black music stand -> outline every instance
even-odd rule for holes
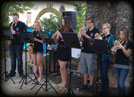
[[[104,40],[95,39],[93,40],[93,45],[92,46],[93,46],[93,48],[96,54],[98,55],[99,53],[111,53],[109,52],[110,51],[110,49],[107,41]],[[96,78],[96,93],[98,95],[98,84],[100,83],[98,82],[98,65],[97,65],[97,68],[96,69],[97,69],[97,78]],[[98,64],[98,63],[97,63]]]
[[[8,40],[13,40],[13,36],[9,29],[5,29],[4,31],[3,29],[3,34],[4,46],[3,45],[4,49],[4,73],[3,71],[1,78],[4,74],[5,78],[4,76],[4,81],[6,81],[10,79],[11,79],[11,80],[15,85],[14,79],[13,81],[12,77],[8,76],[8,73],[6,69],[7,68],[6,65],[6,60],[7,62],[6,57],[6,52],[5,41]]]
[[[54,41],[52,40],[50,40],[50,35],[49,37],[48,32],[41,32],[39,33],[44,43],[46,43],[46,60],[45,58],[46,62],[46,65],[45,63],[46,67],[46,78],[42,85],[40,87],[35,93],[36,96],[37,94],[40,90],[42,88],[47,91],[46,92],[48,91],[48,85],[47,87],[48,83],[57,94],[58,94],[58,93],[54,87],[52,85],[48,79],[47,74],[47,45],[50,44],[54,43]],[[46,85],[46,89],[43,88],[44,85]],[[34,85],[34,87],[35,87],[35,86]]]
[[[65,42],[65,45],[70,47],[71,48],[80,48],[80,44],[78,39],[77,34],[69,32],[63,32],[65,33],[61,33]],[[69,95],[74,95],[74,93],[72,89],[71,80],[71,73],[72,75],[71,70],[71,60],[70,58],[70,63],[69,67],[70,71],[69,84],[67,89],[65,90],[64,94]]]
[[[25,43],[25,50],[24,51],[25,51],[25,75],[22,77],[22,79],[18,82],[21,83],[21,87],[20,87],[20,90],[25,82],[25,85],[27,85],[31,81],[27,82],[27,77],[36,83],[38,83],[34,80],[27,74],[27,50],[26,50],[26,45],[28,43],[34,42],[31,40],[31,33],[30,32],[22,32],[18,34],[21,36],[22,40]],[[36,77],[34,73],[34,76]],[[21,82],[22,82],[22,83]]]

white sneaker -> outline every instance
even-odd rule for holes
[[[33,76],[32,79],[35,80],[37,79],[37,75],[33,74],[35,75],[31,75]]]
[[[33,76],[32,79],[35,80],[35,76]]]
[[[59,85],[58,83],[58,87],[65,88],[66,88],[66,85],[63,85],[61,82]]]
[[[38,82],[42,84],[43,83],[43,79],[39,77],[38,80]]]

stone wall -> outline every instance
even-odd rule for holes
[[[122,27],[123,26],[129,26],[127,27],[131,30],[130,31],[132,35],[132,19],[133,17],[132,10],[133,12],[131,4],[127,2],[122,2],[102,1],[104,2],[96,1],[87,1],[87,4],[86,17],[89,16],[93,16],[95,20],[95,25],[101,32],[101,26],[102,24],[107,22],[111,24],[112,28],[111,27],[111,32],[114,36],[118,33],[118,29]]]
[[[124,26],[128,26],[131,36],[132,39],[133,29],[133,23],[132,25],[133,21],[133,11],[131,3],[127,2],[122,2],[124,1],[118,3],[116,8],[117,12],[118,21],[117,26],[117,31],[120,27]]]

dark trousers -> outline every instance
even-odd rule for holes
[[[10,54],[11,62],[11,71],[9,71],[13,74],[17,73],[15,72],[16,70],[16,58],[18,62],[18,73],[21,74],[23,73],[23,67],[22,54],[23,48],[23,44],[18,44],[20,45],[16,44],[11,44],[9,47]]]
[[[108,93],[109,87],[109,82],[108,73],[108,69],[110,64],[110,60],[102,60],[102,64],[100,64],[99,69],[100,69],[101,77],[101,82],[102,92],[104,93]]]
[[[102,54],[97,54],[97,60],[98,72],[98,77],[101,77],[101,70],[100,70],[102,66]]]

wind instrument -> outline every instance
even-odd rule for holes
[[[92,41],[95,41],[91,38],[86,38],[88,39],[91,46],[95,43]],[[88,31],[88,27],[86,26],[85,25],[82,31],[83,32],[87,32]]]
[[[58,39],[58,36],[55,32],[51,37],[53,40],[56,36],[56,39]],[[64,40],[62,34],[60,32],[60,36],[62,40]],[[61,32],[58,30],[57,30],[57,31]]]
[[[98,34],[100,33],[96,33],[95,35],[95,39],[102,39],[103,33]]]
[[[118,48],[117,47],[119,44],[123,44],[123,42],[120,38],[118,41],[117,39],[117,44],[115,45],[111,48],[111,52],[116,52]]]
[[[29,51],[31,54],[34,53],[34,43],[30,43],[29,50]],[[32,28],[31,37],[31,42],[34,42],[34,35],[33,30]]]
[[[10,30],[11,32],[14,31],[13,25],[14,23],[13,21],[10,27]],[[13,42],[10,40],[6,41],[8,42],[8,46],[9,45]]]

